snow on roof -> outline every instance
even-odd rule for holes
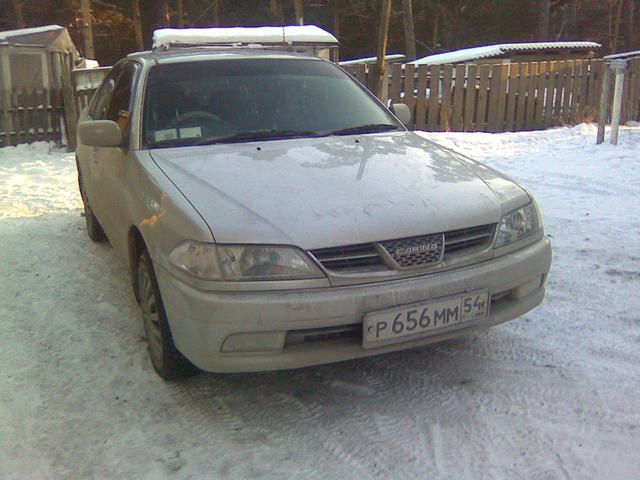
[[[640,50],[636,50],[638,51],[633,51],[615,54],[610,55],[606,56],[603,57],[604,60],[614,60],[618,59],[623,60],[639,57],[640,57]]]
[[[36,27],[30,28],[26,28],[14,30],[0,32],[0,41],[6,41],[13,37],[23,36],[42,33],[51,31],[60,30],[64,30],[64,27],[57,25],[50,25],[46,26]]]
[[[172,45],[190,46],[205,45],[252,44],[290,44],[294,43],[313,44],[323,44],[338,45],[338,40],[330,33],[316,26],[308,25],[304,26],[264,27],[241,27],[209,28],[161,29],[155,31],[153,37],[153,48],[168,47]]]
[[[415,65],[428,64],[436,64],[455,63],[499,56],[507,52],[514,52],[535,50],[556,49],[596,49],[602,47],[599,43],[587,41],[569,41],[565,42],[546,42],[516,43],[500,44],[468,48],[439,54],[431,55],[418,59],[411,63]]]
[[[372,64],[377,62],[377,57],[367,57],[363,58],[355,59],[344,61],[340,61],[338,65],[344,66],[364,64]],[[395,62],[404,60],[407,57],[403,54],[390,54],[385,56],[385,60],[388,62]]]

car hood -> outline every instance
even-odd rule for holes
[[[458,155],[411,132],[395,132],[379,134],[294,139],[236,144],[224,144],[152,150],[150,155],[209,225],[216,241],[220,243],[286,244],[308,249],[353,244],[420,235],[498,222],[504,212],[527,201],[527,194],[523,189],[491,169]]]

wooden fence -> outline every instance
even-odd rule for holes
[[[61,89],[46,89],[44,90],[20,90],[0,91],[0,146],[14,145],[42,140],[47,141],[60,141],[63,132],[64,114]]]
[[[558,125],[573,124],[588,120],[596,120],[604,70],[609,66],[599,59],[491,64],[423,65],[419,66],[392,64],[388,73],[389,80],[388,99],[393,103],[405,103],[413,111],[414,128],[435,131],[473,131],[494,132],[542,129]],[[626,82],[626,109],[623,115],[623,120],[638,120],[638,106],[640,92],[638,64],[629,69],[630,81]],[[371,82],[368,65],[359,65],[345,68],[365,86]]]

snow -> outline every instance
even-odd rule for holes
[[[501,55],[509,51],[521,51],[564,48],[581,49],[599,49],[602,45],[595,42],[579,41],[563,42],[541,42],[500,44],[467,48],[423,57],[410,63],[417,65],[427,64],[432,65],[463,62],[477,59],[493,57]]]
[[[47,26],[35,27],[27,28],[5,31],[0,32],[0,41],[6,41],[14,37],[42,33],[50,31],[64,30],[64,27],[57,25],[49,25]]]
[[[417,350],[296,371],[243,375],[200,375],[183,383],[165,383],[153,374],[141,336],[142,330],[127,273],[108,244],[91,244],[86,235],[77,192],[74,155],[40,144],[0,149],[0,352],[0,478],[199,478],[444,479],[515,478],[640,479],[640,212],[640,162],[640,127],[621,127],[619,146],[595,145],[596,128],[589,125],[535,132],[495,134],[473,133],[423,133],[427,138],[455,148],[507,173],[529,186],[539,202],[554,249],[554,261],[544,304],[524,317],[486,332]]]
[[[271,43],[280,44],[285,43],[289,44],[296,43],[317,43],[337,45],[338,41],[332,34],[316,26],[310,25],[303,26],[267,27],[223,27],[211,28],[163,29],[155,30],[153,36],[153,48],[168,47],[172,45],[193,45],[232,44],[236,43],[247,44],[266,44]]]
[[[350,60],[340,61],[338,65],[345,66],[355,65],[370,64],[375,64],[377,61],[377,57],[364,57]],[[396,63],[404,60],[407,57],[403,54],[390,54],[385,56],[385,61],[392,63]]]

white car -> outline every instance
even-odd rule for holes
[[[552,254],[535,201],[526,189],[498,172],[408,131],[398,118],[407,116],[407,107],[393,106],[391,111],[339,67],[327,60],[285,52],[237,48],[184,48],[133,54],[116,64],[79,120],[77,153],[78,171],[89,236],[98,241],[105,235],[131,271],[131,281],[142,310],[151,362],[164,379],[179,378],[197,368],[217,373],[295,368],[380,354],[448,339],[517,318],[541,303]]]

